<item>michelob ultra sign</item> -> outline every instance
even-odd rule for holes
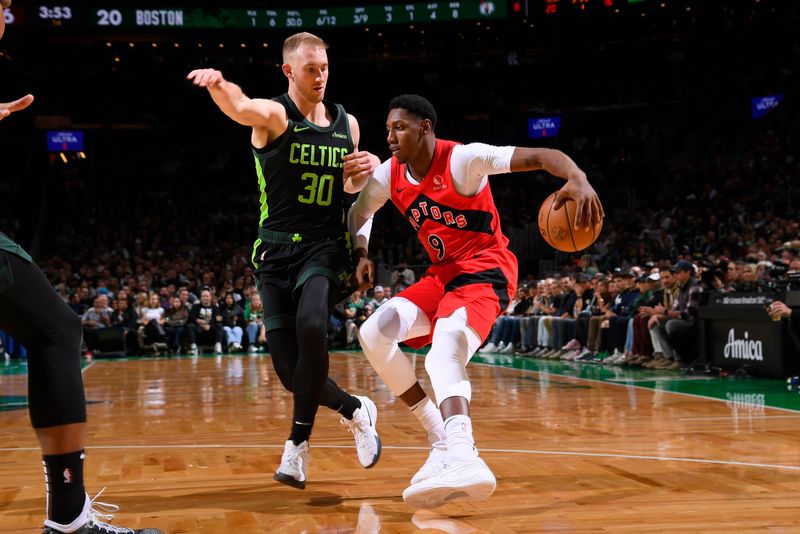
[[[529,138],[539,138],[556,137],[560,128],[560,117],[541,117],[539,118],[529,118],[528,123],[528,134]]]
[[[48,152],[78,152],[84,150],[84,135],[82,131],[47,131],[47,138]]]
[[[784,94],[777,94],[775,95],[764,96],[752,98],[752,119],[758,119],[763,117],[782,102],[784,98]]]

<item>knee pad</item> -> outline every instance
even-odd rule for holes
[[[28,398],[30,419],[34,428],[46,428],[69,424],[86,422],[86,404],[80,365],[80,350],[82,331],[80,318],[64,305],[63,309],[53,310],[47,325],[44,329],[45,334],[36,342],[28,346],[29,354]]]
[[[438,320],[434,330],[431,348],[425,360],[425,368],[430,378],[432,387],[438,404],[450,397],[463,397],[471,401],[471,387],[466,370],[466,364],[481,344],[481,340],[477,334],[467,323],[466,308],[459,308],[450,316]]]
[[[370,335],[384,337],[396,343],[407,339],[426,335],[430,330],[430,322],[422,310],[412,302],[402,297],[396,297],[391,299],[368,318],[361,328],[373,333]]]
[[[414,304],[403,298],[393,298],[381,307],[361,325],[357,334],[363,351],[372,366],[394,394],[399,396],[404,393],[417,382],[415,372],[408,359],[398,347],[398,342],[413,337],[424,335],[429,331],[430,324],[424,313]]]

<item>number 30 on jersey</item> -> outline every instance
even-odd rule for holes
[[[304,204],[316,204],[322,206],[330,206],[332,199],[333,187],[334,179],[333,175],[325,174],[320,176],[311,172],[302,173],[301,180],[304,182],[311,181],[304,186],[305,193],[298,196],[298,201]]]

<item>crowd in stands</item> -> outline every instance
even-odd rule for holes
[[[265,328],[261,298],[252,284],[231,290],[216,291],[210,286],[203,286],[198,295],[189,291],[187,285],[170,283],[161,287],[158,292],[146,290],[147,284],[115,283],[99,282],[94,288],[83,284],[78,291],[71,293],[62,292],[63,285],[56,286],[71,308],[82,317],[85,349],[90,352],[94,351],[113,352],[103,348],[102,340],[117,340],[122,343],[120,352],[127,352],[188,354],[197,355],[201,346],[218,354],[247,350],[252,354],[263,351],[266,346]],[[111,343],[118,348],[120,343]]]
[[[743,261],[702,262],[699,266],[685,259],[641,266],[635,265],[624,271],[618,268],[612,273],[599,272],[593,269],[546,278],[520,286],[515,297],[497,321],[486,343],[479,351],[485,353],[508,353],[550,359],[635,366],[656,369],[679,370],[690,366],[698,360],[698,308],[706,303],[713,292],[759,291],[794,276],[800,281],[800,241],[795,241],[769,257],[769,262],[786,268],[768,269]]]

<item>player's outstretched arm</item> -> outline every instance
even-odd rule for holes
[[[517,147],[512,156],[510,167],[511,172],[524,171],[543,170],[557,177],[566,179],[567,183],[557,193],[554,209],[560,208],[569,198],[576,202],[575,228],[587,227],[600,223],[605,216],[598,195],[588,181],[586,175],[569,156],[559,150],[542,148],[529,148]]]
[[[190,72],[187,77],[195,86],[207,88],[211,97],[223,113],[240,124],[256,128],[263,128],[270,129],[270,122],[277,118],[284,117],[283,108],[279,103],[265,99],[252,99],[246,96],[238,85],[229,81],[225,80],[221,72],[215,69],[198,69]]]
[[[27,108],[34,100],[33,95],[29,94],[12,102],[4,103],[0,103],[0,120],[7,118],[10,114]]]

